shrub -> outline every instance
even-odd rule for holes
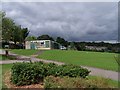
[[[62,76],[76,77],[80,77],[85,78],[87,75],[88,77],[88,75],[90,71],[89,71],[86,69],[81,68],[80,66],[70,65],[62,65],[60,66],[53,63],[49,63],[49,64],[41,62],[37,62],[35,63],[29,62],[31,63],[15,63],[12,68],[12,74],[11,81],[15,84],[19,86],[20,85],[26,85],[38,83],[44,79],[44,77],[49,76],[51,75],[56,77],[59,76],[64,77]]]
[[[63,67],[63,69],[59,71],[61,71],[63,76],[75,77],[80,76],[80,77],[85,78],[87,76],[89,76],[87,75],[91,72],[84,68],[79,67],[81,66],[69,65],[63,65],[60,67]]]
[[[15,84],[19,86],[20,85],[27,85],[37,83],[39,83],[41,79],[42,81],[44,76],[45,76],[45,72],[43,68],[43,65],[39,63],[40,64],[32,63],[17,63],[13,65],[12,70],[11,81]]]
[[[99,88],[114,88],[110,85],[109,85],[108,81],[106,79],[102,78],[87,79],[85,79],[78,77],[71,77],[73,78],[69,77],[57,77],[49,76],[45,78],[44,81],[44,87],[47,88],[66,88],[64,89],[71,88],[80,88],[78,89],[83,88],[88,88],[86,89],[91,88],[93,88],[90,90],[99,90]]]

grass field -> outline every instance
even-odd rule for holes
[[[34,54],[37,53],[38,50],[32,50],[20,49],[14,49],[10,50],[11,52],[21,55],[29,56]]]
[[[114,56],[118,55],[114,53],[109,53],[103,52],[105,53],[101,52],[95,52],[79,51],[71,51],[55,50],[50,50],[46,51],[37,57],[39,58],[49,60],[53,60],[61,62],[69,63],[70,64],[81,65],[95,67],[109,70],[118,71],[118,65],[114,57]]]

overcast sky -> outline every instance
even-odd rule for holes
[[[118,6],[117,8],[118,3],[116,2],[91,2],[75,2],[77,3],[69,2],[35,2],[31,2],[27,3],[23,2],[7,2],[2,4],[2,8],[6,13],[7,17],[14,19],[17,24],[22,25],[22,27],[27,27],[30,31],[30,35],[33,35],[38,36],[44,34],[48,34],[51,36],[55,37],[59,36],[65,38],[66,40],[73,41],[100,41],[113,40],[117,40],[118,34]]]

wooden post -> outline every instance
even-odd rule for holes
[[[9,55],[8,50],[5,50],[5,55],[8,56]]]

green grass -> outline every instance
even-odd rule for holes
[[[2,83],[0,84],[2,84],[2,88],[7,88],[7,87],[4,83],[3,81],[4,79],[3,75],[4,77],[5,72],[10,71],[11,68],[13,64],[3,64],[5,65],[0,65],[1,68],[2,66],[1,70],[2,68],[1,73],[2,71],[2,78],[1,79]]]
[[[11,55],[6,56],[4,55],[0,55],[0,60],[15,60],[17,58],[14,56],[9,56]]]
[[[118,55],[114,53],[109,53],[103,52],[105,53],[101,52],[96,52],[80,51],[71,51],[55,50],[49,50],[42,53],[42,54],[37,57],[39,58],[49,60],[53,60],[61,62],[69,63],[70,64],[81,65],[95,67],[109,70],[118,71],[118,65],[114,57],[114,56]]]
[[[8,59],[8,58],[2,55],[0,55],[0,60],[4,60]]]
[[[118,87],[118,86],[120,82],[119,80],[119,82],[115,80],[107,79],[102,77],[96,76],[88,76],[88,79],[94,80],[95,79],[102,79],[109,83],[109,85],[116,87]]]
[[[2,55],[0,55],[0,60],[2,60]]]
[[[20,49],[14,49],[10,50],[10,51],[17,54],[22,55],[28,56],[33,55],[39,51],[37,50],[32,50]]]

